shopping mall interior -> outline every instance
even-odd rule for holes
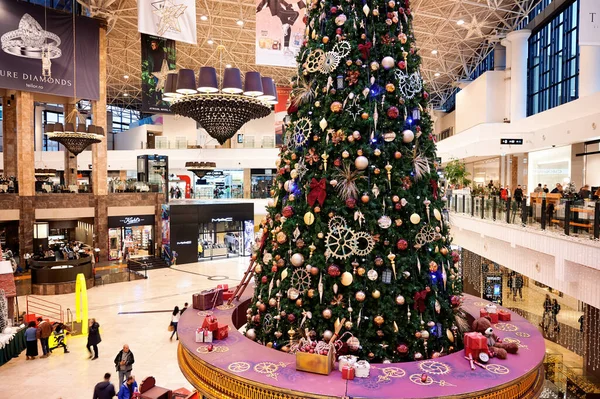
[[[30,391],[49,399],[109,398],[282,399],[309,398],[600,398],[600,233],[600,47],[599,2],[595,0],[175,0],[0,0],[0,397],[13,398]]]

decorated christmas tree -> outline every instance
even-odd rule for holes
[[[445,203],[438,181],[431,119],[427,112],[428,97],[419,70],[421,60],[414,36],[409,1],[313,0],[308,6],[304,44],[297,58],[298,74],[294,81],[285,138],[277,163],[278,173],[263,230],[265,239],[256,257],[254,298],[248,313],[248,337],[271,347],[289,351],[300,336],[329,340],[336,325],[345,319],[341,331],[346,350],[370,361],[404,361],[437,357],[455,350],[458,339],[454,322],[461,286],[457,268],[458,256],[450,250],[448,227],[442,216]]]

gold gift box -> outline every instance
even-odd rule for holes
[[[296,370],[309,372],[326,375],[329,375],[334,368],[334,357],[333,352],[331,349],[327,355],[314,354],[303,352],[296,352]]]

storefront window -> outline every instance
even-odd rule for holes
[[[200,179],[195,179],[194,198],[199,199],[220,199],[243,198],[243,170],[216,170],[209,173]]]
[[[154,215],[145,215],[141,216],[109,216],[109,260],[132,259],[154,255]]]
[[[554,148],[529,153],[528,168],[528,187],[535,187],[539,184],[547,184],[550,190],[555,187],[558,182],[562,184],[566,181],[570,181],[571,165],[571,146],[562,146],[564,147]]]
[[[476,162],[472,164],[472,179],[475,187],[486,187],[491,180],[494,186],[499,186],[500,176],[500,158],[493,158],[488,160],[480,161]],[[469,165],[466,167],[469,168]]]
[[[274,183],[276,176],[276,170],[272,169],[252,169],[251,174],[251,183],[252,185],[251,198],[270,198],[270,191],[271,187]]]

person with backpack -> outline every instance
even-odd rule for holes
[[[118,394],[118,399],[130,399],[134,397],[134,393],[138,392],[138,385],[136,381],[134,376],[129,376],[123,383],[120,387]]]

